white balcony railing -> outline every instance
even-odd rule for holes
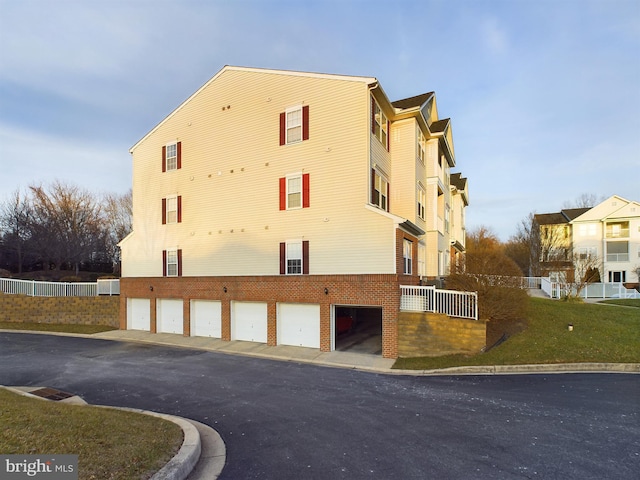
[[[478,320],[478,305],[476,292],[465,292],[437,289],[433,286],[401,286],[401,295],[400,310],[407,311],[415,311],[439,313],[454,317]]]

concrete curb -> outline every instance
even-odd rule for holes
[[[512,374],[551,374],[574,373],[640,373],[640,364],[636,363],[570,363],[566,364],[533,364],[513,365],[471,366],[453,367],[430,370],[392,370],[388,373],[399,375],[443,376],[448,375],[489,375]]]
[[[175,416],[140,409],[102,405],[89,405],[94,407],[133,412],[158,417],[176,424],[183,430],[184,437],[182,445],[176,455],[162,468],[152,476],[150,480],[184,480],[188,477],[194,480],[207,479],[217,479],[225,465],[226,459],[226,448],[222,439],[216,431],[205,424]],[[16,387],[0,386],[1,387],[18,394],[47,401],[47,399],[29,393],[42,387]],[[81,397],[76,396],[60,401],[61,403],[88,405]],[[206,447],[203,451],[203,442]],[[204,443],[201,437],[204,437]]]
[[[196,427],[189,421],[183,418],[151,411],[122,407],[116,407],[101,405],[95,405],[96,407],[110,409],[134,412],[157,417],[174,423],[182,428],[184,435],[184,440],[177,454],[163,467],[151,477],[151,480],[185,480],[193,470],[200,459],[201,451],[201,440],[200,435]]]

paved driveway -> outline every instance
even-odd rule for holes
[[[487,479],[492,478],[635,479],[640,468],[640,375],[622,374],[523,375],[447,377],[402,377],[250,358],[194,350],[91,339],[0,332],[0,385],[46,385],[80,395],[90,403],[142,408],[191,418],[215,427],[227,444],[227,462],[221,478],[306,479],[414,479]]]

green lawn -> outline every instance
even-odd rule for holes
[[[600,303],[618,305],[632,307],[640,308],[640,299],[612,299],[608,300],[604,300],[599,302]]]
[[[148,478],[161,468],[175,455],[183,442],[183,430],[176,424],[159,418],[132,412],[85,406],[72,405],[26,397],[0,388],[0,450],[2,454],[77,454],[79,458],[79,480],[101,479],[124,480]]]
[[[392,368],[401,369],[434,369],[458,366],[571,363],[590,362],[621,363],[640,363],[640,310],[635,309],[587,303],[567,302],[537,298],[530,298],[528,325],[526,330],[511,337],[507,341],[485,353],[472,356],[454,355],[442,357],[426,357],[398,359]],[[573,331],[568,331],[568,324],[573,324]]]

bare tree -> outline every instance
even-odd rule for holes
[[[22,273],[24,261],[28,248],[28,244],[31,237],[30,224],[32,214],[32,210],[29,199],[17,189],[4,204],[0,204],[0,229],[2,232],[3,248],[8,253],[13,254],[18,268],[18,273]]]
[[[123,239],[132,231],[132,191],[130,190],[123,195],[109,194],[106,195],[104,201],[104,211],[105,225],[107,230],[106,253],[114,264],[118,263],[120,259],[120,251],[117,245]]]
[[[97,252],[104,251],[105,239],[105,234],[101,224],[102,218],[102,211],[100,205],[91,193],[76,186],[66,184],[55,180],[47,190],[41,186],[30,186],[33,205],[33,215],[31,225],[32,233],[46,259],[55,264],[55,268],[59,270],[65,262],[73,265],[77,275],[81,261],[91,257]]]
[[[597,256],[588,254],[574,254],[572,258],[573,269],[569,273],[566,278],[567,294],[568,297],[580,297],[582,292],[589,283],[600,282],[600,275],[599,266],[601,262]]]
[[[577,208],[591,208],[600,203],[606,198],[602,197],[599,198],[596,194],[590,193],[582,193],[573,201],[568,201],[564,202],[563,207],[564,209]]]
[[[539,275],[536,270],[539,263],[538,258],[539,228],[535,223],[535,212],[532,212],[518,224],[516,233],[512,235],[504,246],[504,251],[506,255],[516,262],[524,276],[535,276]]]

